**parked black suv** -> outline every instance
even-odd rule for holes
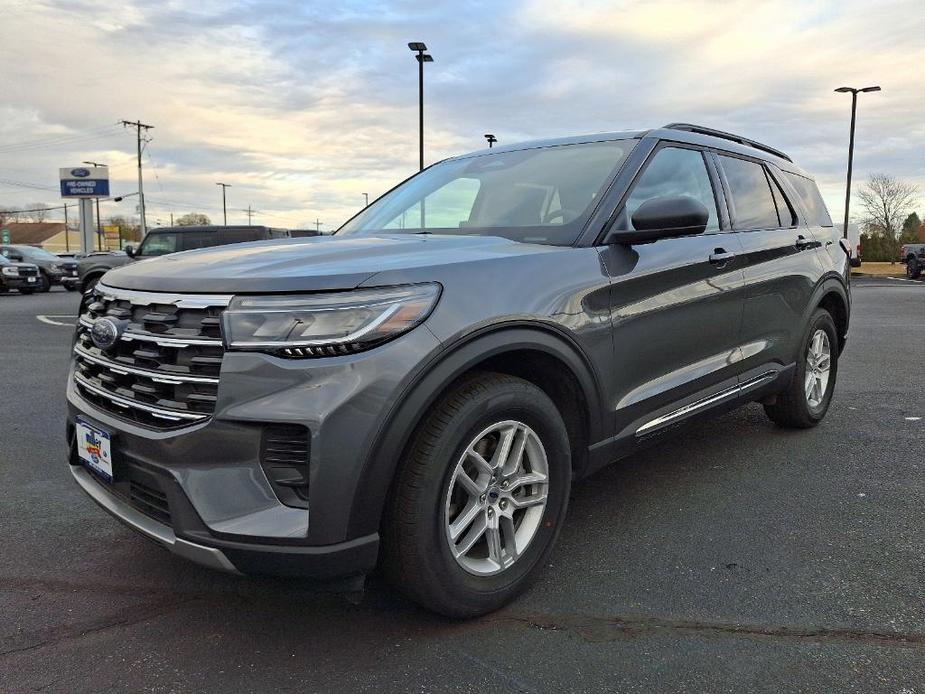
[[[110,513],[186,558],[229,571],[327,577],[368,572],[379,562],[396,586],[429,608],[457,617],[481,614],[508,602],[544,565],[565,517],[571,481],[660,440],[684,426],[756,399],[779,426],[801,428],[817,425],[829,408],[849,321],[848,261],[810,176],[779,151],[745,138],[677,123],[657,130],[558,139],[496,148],[442,161],[401,184],[354,217],[335,236],[257,243],[181,253],[112,271],[81,306],[67,395],[71,472],[83,489]]]
[[[151,258],[182,251],[250,241],[289,238],[288,230],[256,225],[254,226],[194,226],[160,227],[150,230],[137,249],[131,245],[127,245],[124,252],[117,252],[106,254],[91,254],[80,259],[78,263],[78,274],[82,291],[86,291],[92,288],[108,270],[125,265],[135,260]]]
[[[0,252],[0,293],[5,293],[12,289],[16,289],[20,294],[30,294],[40,288],[41,284],[40,269],[35,265],[30,263],[16,262],[10,260]]]
[[[34,265],[39,268],[39,274],[35,291],[48,292],[52,286],[60,285],[69,291],[76,290],[78,281],[77,272],[77,262],[71,259],[62,258],[40,247],[19,244],[17,245],[0,245],[0,254],[15,262],[21,262]]]

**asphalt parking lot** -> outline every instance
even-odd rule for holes
[[[0,691],[263,691],[778,692],[925,692],[925,379],[922,374],[925,333],[925,283],[866,278],[855,281],[853,323],[832,408],[823,425],[806,433],[777,430],[754,404],[599,473],[574,487],[569,519],[547,571],[534,587],[506,610],[470,623],[452,623],[419,610],[373,577],[360,604],[314,590],[299,581],[233,577],[209,571],[174,557],[111,519],[77,489],[65,468],[63,393],[77,294],[0,295]]]

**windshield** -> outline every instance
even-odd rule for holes
[[[35,247],[18,246],[13,249],[25,258],[32,260],[46,260],[59,261],[60,259],[55,255],[43,249]]]
[[[445,161],[427,169],[389,192],[343,226],[337,234],[408,233],[427,233],[501,236],[520,241],[560,245],[570,244],[576,239],[604,189],[637,141],[626,139],[483,154]]]

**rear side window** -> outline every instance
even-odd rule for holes
[[[218,232],[182,232],[179,236],[179,250],[190,250],[204,248],[221,244]]]
[[[221,237],[216,233],[216,244],[225,244],[263,240],[269,237],[262,229],[255,228],[251,229],[225,229],[220,232]]]
[[[815,182],[799,175],[788,172],[783,172],[798,194],[807,212],[809,224],[832,228],[833,223]]]
[[[773,193],[763,166],[751,161],[720,155],[725,176],[730,188],[735,215],[734,228],[739,230],[779,228],[780,224]]]

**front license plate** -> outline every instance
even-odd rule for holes
[[[36,280],[36,278],[34,277],[28,277],[27,280],[28,283],[34,283]]]
[[[108,481],[112,481],[113,473],[111,446],[111,437],[109,433],[99,429],[79,420],[76,424],[77,448],[79,457],[90,469],[103,477]]]

